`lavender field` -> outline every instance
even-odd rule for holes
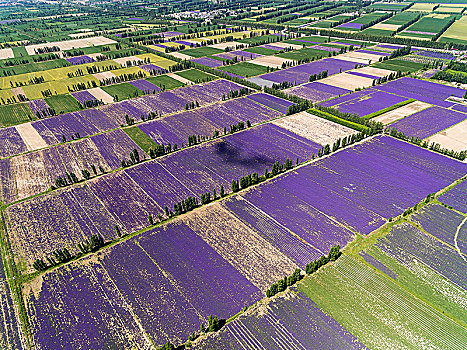
[[[440,201],[448,205],[453,207],[455,209],[464,213],[467,213],[467,181],[463,181],[455,187],[443,195],[439,197]]]
[[[406,135],[415,136],[424,139],[467,119],[467,114],[453,111],[451,110],[439,107],[431,107],[422,111],[415,113],[392,124],[390,126],[395,128],[399,131],[403,131]]]
[[[361,98],[356,98],[338,105],[334,105],[334,107],[338,108],[340,112],[355,114],[357,114],[362,117],[369,114],[376,112],[407,100],[406,98],[391,94],[379,91],[367,95]]]
[[[467,289],[467,281],[463,272],[467,264],[461,255],[452,247],[443,243],[413,226],[407,223],[405,223],[394,227],[389,235],[378,241],[377,246],[389,255],[400,261],[400,262],[409,266],[415,261],[419,261],[444,277],[454,284],[463,289]]]
[[[287,158],[302,161],[310,159],[321,146],[272,124],[266,124],[194,147],[120,171],[107,174],[91,180],[84,185],[34,198],[8,207],[5,212],[6,220],[12,239],[12,248],[15,253],[28,261],[26,271],[30,271],[35,258],[39,256],[44,257],[57,249],[67,248],[76,253],[77,244],[98,231],[106,240],[116,236],[115,225],[123,232],[130,233],[146,227],[148,223],[148,214],[154,217],[165,216],[164,210],[166,206],[172,209],[174,204],[188,196],[199,196],[216,188],[219,194],[221,184],[229,193],[231,181],[255,172],[262,174],[265,168],[271,169],[273,164],[278,161],[284,163]],[[84,140],[76,149],[80,157],[87,157],[89,164],[104,164],[108,170],[118,167],[123,154],[139,148],[120,129],[109,133],[100,134]],[[46,190],[49,185],[38,180],[37,184],[25,182],[22,197]],[[54,171],[57,176],[64,176],[62,168],[47,168],[47,173]],[[46,172],[44,167],[41,172],[32,173],[40,180]],[[62,155],[62,160],[66,165],[71,159]],[[86,212],[93,207],[92,215]],[[139,149],[140,158],[145,154]],[[259,148],[254,140],[260,140]],[[75,163],[77,170],[82,165]],[[78,197],[76,191],[83,192]],[[75,150],[66,148],[71,152]]]
[[[282,349],[286,347],[292,349],[314,349],[318,348],[335,349],[367,349],[355,337],[331,317],[321,311],[317,305],[303,293],[295,291],[276,299],[267,305],[259,307],[247,316],[242,316],[230,323],[218,334],[198,343],[194,349],[237,349],[254,347],[256,349]]]
[[[464,9],[460,4],[329,2],[244,0],[240,1],[176,1],[158,4],[118,2],[117,7],[101,3],[38,1],[1,2],[0,17],[0,350],[226,350],[359,350],[374,349],[467,350],[467,163],[464,159],[462,130],[467,118],[464,57],[467,41],[459,29]],[[405,30],[426,23],[435,29]]]
[[[321,60],[308,63],[266,74],[261,75],[258,77],[275,83],[280,83],[286,81],[295,84],[293,85],[302,84],[308,82],[310,75],[320,73],[324,71],[328,71],[328,76],[349,70],[354,69],[356,65],[354,62],[346,61],[335,58],[326,58]]]
[[[436,106],[448,108],[456,104],[445,100],[450,96],[463,97],[465,93],[465,90],[458,88],[423,80],[406,77],[401,78],[375,87],[376,89],[408,98],[412,98],[424,102],[432,104]]]
[[[424,230],[439,240],[459,250],[463,255],[467,254],[467,226],[464,221],[465,216],[438,204],[430,204],[412,215],[411,220],[420,226]]]

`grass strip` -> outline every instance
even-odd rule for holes
[[[367,126],[361,125],[354,122],[349,121],[326,112],[318,110],[319,109],[310,108],[312,109],[307,110],[307,112],[314,115],[322,118],[339,124],[353,129],[361,132],[370,130]]]
[[[396,104],[383,109],[379,111],[374,112],[364,116],[361,118],[367,119],[371,119],[375,117],[380,115],[398,108],[406,105],[415,101],[417,100],[413,99],[409,99],[404,101],[403,101]]]

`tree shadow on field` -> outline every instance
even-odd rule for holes
[[[243,151],[228,142],[224,141],[215,144],[214,148],[216,153],[222,160],[222,161],[230,164],[234,164],[246,167],[257,166],[272,166],[276,162],[272,158],[262,155],[255,154],[247,151]]]

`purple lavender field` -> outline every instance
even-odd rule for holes
[[[74,65],[89,63],[94,62],[94,61],[91,57],[84,55],[82,56],[78,56],[66,58],[67,59],[65,60]]]
[[[217,334],[202,341],[196,345],[195,349],[261,349],[283,349],[282,344],[286,344],[288,349],[366,349],[366,347],[332,317],[326,314],[310,299],[302,292],[290,293],[275,299],[268,304],[264,310],[257,310],[247,316],[241,316],[229,324]]]
[[[372,88],[368,88],[368,89],[350,93],[344,96],[333,98],[328,101],[326,101],[319,104],[326,107],[332,107],[352,100],[357,99],[362,99],[371,94],[375,92],[376,90]],[[318,83],[320,82],[316,82],[314,83]]]
[[[407,100],[406,98],[391,94],[379,91],[364,96],[360,98],[356,98],[338,105],[337,106],[340,112],[355,114],[357,114],[362,117],[369,114],[373,113]]]
[[[405,208],[413,206],[425,197],[427,193],[433,193],[448,185],[465,173],[467,165],[409,144],[386,137],[377,137],[364,143],[334,154],[321,161],[313,163],[270,183],[264,185],[262,197],[267,198],[270,191],[274,192],[276,187],[281,189],[307,203],[328,216],[362,234],[366,234],[382,225],[384,219],[401,214]]]
[[[445,101],[449,96],[463,97],[465,93],[465,90],[458,88],[432,82],[406,77],[401,78],[375,87],[378,90],[384,91],[409,98],[413,98],[420,101],[436,105],[437,106],[449,108],[456,103]]]
[[[72,92],[71,94],[77,101],[83,105],[84,105],[86,101],[93,101],[98,100],[92,94],[85,90],[84,91]]]
[[[450,245],[451,246],[458,247],[463,254],[467,254],[467,225],[462,221],[466,218],[462,215],[441,205],[435,204],[430,204],[427,206],[422,208],[411,216],[411,220],[421,226],[424,230],[438,239]]]
[[[191,59],[192,62],[207,66],[213,68],[218,67],[223,65],[223,63],[222,61],[206,57],[203,57],[199,58]]]
[[[157,92],[161,90],[158,86],[147,81],[143,79],[139,79],[139,80],[130,81],[129,83],[141,91],[145,93],[153,93]]]
[[[439,107],[431,107],[406,117],[390,125],[398,130],[403,132],[407,135],[414,136],[424,139],[466,119],[467,119],[467,114],[462,113]]]
[[[355,29],[359,29],[358,30],[362,28],[363,24],[359,23],[355,23],[349,22],[347,23],[342,24],[336,27],[338,28]]]
[[[46,100],[41,99],[37,99],[35,100],[29,101],[27,102],[29,106],[35,115],[39,114],[38,113],[46,115],[50,115],[49,110],[50,112],[50,108],[45,101]]]
[[[285,94],[292,95],[307,99],[315,103],[333,98],[337,96],[349,93],[351,91],[342,88],[336,87],[318,82],[314,82],[308,83],[295,87],[284,90]]]
[[[467,181],[465,180],[459,184],[449,191],[438,198],[441,202],[447,204],[445,205],[452,206],[456,210],[460,211],[467,214]]]
[[[252,125],[266,121],[273,118],[279,117],[282,114],[276,111],[278,108],[284,110],[285,106],[291,105],[293,103],[265,94],[258,99],[258,103],[253,102],[253,98],[244,97],[192,110],[179,113],[160,119],[154,120],[139,126],[139,128],[157,143],[169,143],[178,145],[187,144],[189,136],[196,135],[206,136],[210,139],[217,130],[220,134],[224,133],[223,128],[229,129],[230,125],[249,121]],[[275,107],[273,109],[263,106],[263,104]]]
[[[18,131],[13,127],[4,128],[0,129],[0,138],[2,141],[2,147],[0,147],[0,158],[7,157],[27,151],[27,147]]]
[[[327,70],[329,76],[355,68],[356,64],[352,62],[341,60],[337,58],[327,58],[320,60],[273,72],[261,75],[258,77],[263,79],[278,83],[285,81],[296,84],[302,84],[308,82],[310,75],[320,73]]]
[[[266,106],[271,108],[284,114],[287,112],[288,107],[289,107],[294,104],[293,103],[289,101],[270,95],[262,93],[257,93],[259,94],[255,94],[248,96],[248,98],[253,100]]]
[[[304,269],[309,262],[319,258],[323,254],[310,244],[305,242],[295,235],[294,235],[284,226],[259,208],[255,206],[242,197],[238,196],[226,201],[221,204],[242,221],[247,223],[266,240],[285,255],[297,264],[300,268]]]
[[[85,348],[98,350],[107,347],[150,349],[150,344],[140,331],[126,303],[105,270],[100,264],[90,263],[83,265],[73,265],[55,270],[44,276],[41,290],[36,294],[31,290],[26,296],[28,303],[27,311],[30,317],[31,329],[35,342],[40,349],[58,348],[79,349]],[[72,279],[73,283],[69,283]]]
[[[456,285],[465,290],[467,289],[467,278],[464,272],[467,268],[467,264],[463,258],[453,247],[442,243],[438,240],[426,234],[408,223],[404,223],[393,227],[389,235],[382,239],[378,240],[377,246],[390,256],[409,267],[416,260],[420,261]]]

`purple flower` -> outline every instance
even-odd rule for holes
[[[213,68],[218,67],[223,65],[223,63],[222,61],[211,58],[206,57],[203,57],[199,58],[191,59],[191,61],[199,64],[207,66]]]
[[[74,65],[83,64],[87,63],[94,62],[94,60],[88,56],[84,55],[82,56],[77,56],[73,57],[65,58],[68,62],[73,64]]]
[[[138,79],[140,80],[130,81],[129,82],[130,84],[135,87],[141,91],[145,93],[153,93],[157,92],[161,90],[158,86],[151,83],[150,82],[143,79]]]

